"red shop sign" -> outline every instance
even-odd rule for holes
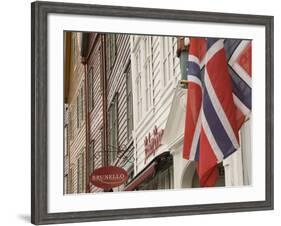
[[[127,171],[122,168],[113,166],[109,166],[105,167],[102,167],[97,169],[93,171],[90,178],[92,183],[99,188],[108,189],[122,185],[128,178],[128,176]]]
[[[164,130],[162,129],[158,129],[156,125],[153,130],[152,135],[149,132],[148,136],[146,136],[144,140],[145,154],[145,160],[144,158],[145,164],[147,159],[151,154],[155,155],[156,150],[161,146],[161,142],[164,132]]]

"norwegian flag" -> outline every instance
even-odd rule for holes
[[[184,137],[183,158],[197,161],[197,170],[199,178],[200,186],[206,187],[215,185],[218,174],[216,168],[217,164],[230,155],[239,147],[239,139],[238,132],[245,120],[250,117],[251,109],[251,42],[244,40],[204,38],[190,38],[189,56],[187,65],[188,75],[188,91],[186,117]]]

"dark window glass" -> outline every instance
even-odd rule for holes
[[[133,128],[133,103],[132,88],[132,84],[131,69],[131,65],[129,65],[127,69],[125,75],[126,73],[126,83],[127,101],[127,135],[128,139],[131,139],[131,136]]]
[[[88,105],[89,105],[88,107],[90,113],[93,110],[94,104],[93,86],[93,69],[91,68],[88,74],[88,102],[89,100]]]
[[[116,93],[110,105],[109,110],[108,119],[109,117],[109,124],[108,122],[109,129],[108,134],[109,132],[109,146],[108,151],[109,151],[108,155],[109,159],[109,164],[111,164],[115,161],[119,147],[118,140],[118,94]]]
[[[94,148],[95,150],[94,144],[95,146],[94,140],[90,143],[89,148],[89,153],[88,162],[89,160],[88,165],[88,172],[90,176],[93,171],[95,166],[94,167],[95,161],[94,163],[95,159],[95,155]]]
[[[84,177],[84,153],[82,153],[78,159],[77,162],[77,193],[85,192],[84,191],[84,182],[85,184]]]
[[[106,46],[107,44],[106,53],[106,58],[107,72],[107,76],[109,76],[116,57],[117,47],[116,43],[117,39],[117,35],[115,34],[107,34],[106,37]]]

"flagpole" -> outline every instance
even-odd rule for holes
[[[189,80],[181,80],[178,82],[182,85],[186,85],[187,87],[188,81]]]

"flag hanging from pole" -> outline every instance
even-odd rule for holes
[[[238,132],[245,120],[250,116],[251,110],[251,42],[244,40],[205,38],[191,38],[190,43],[189,54],[187,66],[188,80],[188,88],[186,117],[184,137],[183,158],[197,161],[197,171],[199,178],[200,186],[214,186],[217,178],[217,164],[237,150],[239,147],[239,139]]]

